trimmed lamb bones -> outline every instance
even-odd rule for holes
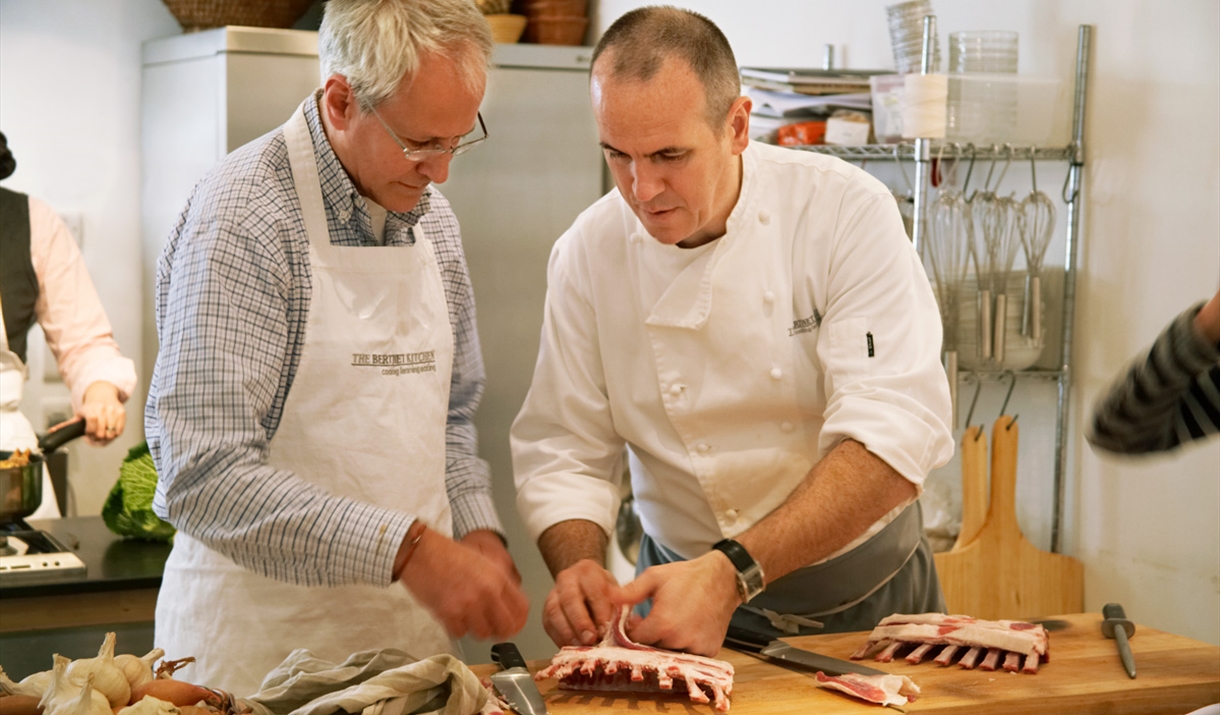
[[[733,683],[734,669],[730,663],[710,658],[649,647],[631,641],[624,632],[631,607],[624,606],[619,617],[607,625],[605,637],[596,646],[565,646],[552,658],[551,665],[535,674],[536,681],[557,677],[560,689],[644,693],[669,693],[684,686],[691,701],[705,704],[711,702],[716,710],[727,711]]]
[[[866,675],[847,673],[836,676],[828,676],[821,671],[817,671],[816,676],[818,686],[823,688],[837,690],[863,700],[885,706],[903,706],[917,699],[920,690],[909,677],[895,674]]]
[[[917,646],[905,657],[909,663],[920,663],[935,646],[944,646],[934,660],[941,667],[950,665],[955,655],[962,651],[959,666],[969,669],[978,666],[980,670],[993,671],[999,668],[1012,672],[1037,673],[1040,662],[1049,660],[1049,636],[1044,626],[1018,621],[990,621],[964,616],[948,616],[937,613],[912,615],[895,614],[883,619],[870,635],[867,643],[852,655],[852,659],[861,659],[880,648],[874,659],[881,662],[891,662],[900,649],[913,644]],[[1022,668],[1021,655],[1025,658]]]

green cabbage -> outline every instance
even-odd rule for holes
[[[113,532],[122,536],[155,541],[171,541],[175,533],[175,528],[157,516],[151,508],[157,481],[156,469],[146,441],[130,449],[119,470],[119,476],[102,509],[102,516],[108,528]]]

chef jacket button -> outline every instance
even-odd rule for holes
[[[782,370],[777,367],[770,370],[770,375],[774,380],[778,380],[782,378],[783,374]]]
[[[762,225],[769,225],[771,218],[770,212],[764,210],[759,212],[758,216],[759,220]]]
[[[703,454],[707,454],[711,449],[710,445],[706,443],[699,443],[696,448],[699,453]]]
[[[635,232],[631,234],[630,240],[635,243],[641,243],[643,238],[640,232]]]
[[[780,427],[783,432],[792,432],[794,428],[793,422],[788,421],[782,421]]]
[[[725,517],[730,521],[735,522],[738,518],[739,514],[738,510],[734,509],[729,509],[725,511]]]
[[[683,389],[681,385],[676,383],[671,385],[670,389],[670,393],[675,396],[680,395]]]
[[[775,299],[775,294],[773,291],[767,290],[763,296],[765,303],[773,303]]]

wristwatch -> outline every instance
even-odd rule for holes
[[[713,545],[713,549],[720,551],[726,555],[735,567],[737,588],[738,592],[743,604],[748,602],[764,591],[764,575],[761,566],[740,543],[732,539],[724,539]]]

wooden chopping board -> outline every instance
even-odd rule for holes
[[[985,522],[973,540],[963,546],[960,541],[951,551],[933,554],[949,612],[987,619],[1029,619],[1048,613],[1078,612],[1083,608],[1083,566],[1080,561],[1065,555],[1042,551],[1026,540],[1018,524],[1015,507],[1019,426],[1011,416],[1003,415],[995,422],[992,435],[990,505]],[[968,474],[967,461],[977,462],[978,448],[963,446],[963,474]],[[963,482],[963,498],[980,490]]]
[[[914,666],[905,662],[872,663],[879,669],[912,677],[924,694],[906,707],[907,713],[933,715],[1042,715],[1049,713],[1124,715],[1179,715],[1220,700],[1220,647],[1140,626],[1131,640],[1138,677],[1132,681],[1123,670],[1113,641],[1101,636],[1101,614],[1057,615],[1066,627],[1050,635],[1050,660],[1034,675],[966,670],[955,665],[944,669],[929,662]],[[731,663],[736,670],[730,715],[881,715],[897,712],[815,687],[814,678],[726,649],[717,656]],[[552,679],[539,684],[551,715],[598,715],[615,712],[640,714],[715,715],[711,706],[692,703],[682,695],[630,696],[619,694],[560,692]],[[867,639],[867,632],[791,638],[788,642],[845,660]],[[472,666],[474,672],[484,678],[498,668],[491,664]],[[529,663],[531,673],[547,665],[546,660]]]

